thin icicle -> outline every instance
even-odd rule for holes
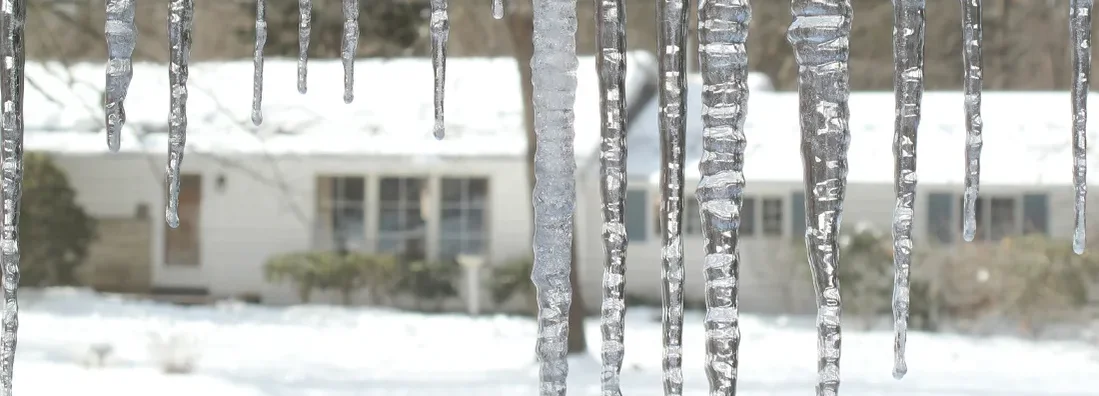
[[[848,169],[847,154],[850,142],[849,117],[849,42],[853,12],[850,0],[793,0],[791,6],[793,20],[787,36],[794,49],[798,65],[798,77],[802,139],[801,146],[805,179],[806,246],[816,292],[818,344],[818,384],[815,391],[818,396],[837,395],[840,383],[841,305],[840,295],[838,234],[840,229]]]
[[[700,70],[703,80],[702,105],[703,137],[703,154],[699,166],[701,178],[696,190],[705,242],[704,268],[706,315],[705,320],[706,356],[705,371],[708,379],[710,395],[734,395],[736,391],[740,337],[738,312],[739,256],[738,237],[745,180],[743,172],[746,141],[744,128],[749,91],[748,84],[748,58],[746,44],[752,16],[750,2],[746,0],[701,0],[698,5]]]
[[[299,23],[298,30],[299,48],[297,64],[298,68],[297,79],[297,88],[300,94],[305,94],[307,91],[307,73],[308,51],[310,43],[311,22],[312,12],[312,0],[298,0],[299,8]]]
[[[662,237],[661,263],[662,283],[661,289],[662,301],[663,382],[665,395],[681,395],[683,390],[682,357],[682,336],[684,300],[683,287],[685,276],[683,260],[683,243],[681,238],[683,214],[684,182],[686,111],[685,80],[687,35],[689,17],[686,0],[661,0],[657,8],[657,19],[660,25],[657,33],[659,62],[659,123],[661,146],[661,182],[660,229]]]
[[[180,169],[184,154],[187,126],[187,113],[186,109],[188,94],[187,87],[189,56],[192,36],[193,0],[171,0],[168,17],[169,55],[170,108],[169,129],[169,149],[167,170],[168,200],[166,211],[166,219],[169,226],[174,228],[179,226],[178,207],[178,199],[180,187]]]
[[[505,13],[505,7],[504,0],[493,0],[492,9],[493,17],[498,20],[503,18]]]
[[[601,162],[602,232],[604,253],[603,294],[601,306],[602,358],[602,396],[621,396],[620,377],[624,353],[625,285],[626,258],[628,239],[625,226],[626,166],[627,153],[625,116],[627,111],[625,93],[626,56],[625,11],[623,0],[597,0],[596,16],[597,59],[601,113]]]
[[[261,111],[263,87],[263,72],[264,62],[263,53],[267,38],[266,5],[266,0],[256,0],[255,44],[253,61],[254,65],[253,88],[253,98],[251,119],[256,126],[262,124],[262,111]]]
[[[895,105],[895,130],[893,146],[895,162],[895,190],[896,198],[892,225],[893,235],[894,287],[892,304],[894,320],[894,359],[893,376],[900,380],[907,372],[905,351],[909,313],[909,278],[913,247],[912,234],[917,177],[916,170],[916,156],[917,131],[920,123],[923,86],[923,67],[925,12],[926,0],[893,0],[894,12],[893,47],[895,62],[894,79]]]
[[[574,105],[577,85],[576,74],[578,65],[575,41],[577,27],[576,0],[533,0],[533,37],[532,76],[534,123],[536,137],[535,164],[535,184],[533,194],[534,220],[534,264],[531,278],[537,290],[538,314],[538,330],[536,354],[540,364],[540,395],[545,396],[565,396],[568,371],[567,352],[569,320],[568,315],[572,301],[572,286],[570,282],[573,220],[576,199],[574,141]]]
[[[963,42],[963,73],[964,105],[967,134],[965,154],[965,183],[963,205],[963,237],[965,241],[972,241],[976,233],[976,202],[979,191],[980,155],[983,144],[982,134],[983,122],[981,117],[982,65],[982,15],[981,0],[960,0],[963,12],[962,38]]]
[[[113,152],[117,152],[120,147],[121,132],[126,120],[124,105],[129,85],[133,77],[132,56],[136,43],[137,30],[135,24],[135,0],[106,0],[106,14],[105,33],[108,55],[108,63],[106,71],[106,85],[105,117],[108,147]]]
[[[1072,123],[1073,155],[1073,181],[1075,193],[1074,207],[1075,211],[1075,226],[1073,240],[1073,248],[1076,254],[1083,254],[1085,250],[1086,207],[1087,185],[1086,177],[1087,167],[1087,139],[1086,132],[1087,110],[1087,97],[1090,87],[1091,57],[1091,13],[1093,6],[1093,0],[1071,0],[1070,5],[1070,39],[1073,49],[1072,107],[1073,117]]]
[[[344,95],[343,99],[345,103],[352,103],[354,96],[354,64],[358,43],[359,34],[358,23],[359,13],[358,4],[358,0],[342,0],[344,21],[343,22],[343,32],[341,46],[341,56],[344,72]]]
[[[447,6],[447,0],[431,0],[431,10],[430,27],[432,51],[432,61],[434,76],[434,121],[433,134],[436,139],[443,139],[445,135],[444,110],[444,95],[447,47],[449,32],[449,22]]]
[[[23,107],[25,52],[24,26],[26,18],[26,0],[2,0],[0,23],[3,28],[3,36],[0,40],[0,55],[4,60],[0,65],[0,101],[2,105],[2,138],[0,144],[2,151],[2,177],[3,219],[0,228],[0,264],[3,274],[4,306],[0,339],[0,355],[2,359],[0,373],[0,395],[12,396],[13,372],[17,341],[18,324],[18,303],[17,294],[20,278],[20,253],[19,224],[22,193],[23,165],[23,134],[24,130]]]

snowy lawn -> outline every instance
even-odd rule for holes
[[[190,308],[127,300],[68,289],[23,293],[19,348],[16,365],[15,391],[22,396],[50,396],[72,394],[126,396],[215,395],[219,396],[404,395],[536,395],[537,368],[533,359],[534,321],[511,317],[470,318],[457,315],[427,315],[371,309],[350,309],[320,306],[273,308],[229,304]],[[886,332],[847,332],[844,337],[841,393],[849,395],[1000,395],[1089,395],[1099,388],[1099,351],[1087,344],[1071,342],[1036,342],[1006,338],[980,338],[916,333],[909,336],[909,375],[899,382],[891,378],[892,335]],[[811,395],[815,380],[815,338],[811,327],[788,325],[780,318],[745,316],[742,321],[740,395]],[[652,309],[633,309],[627,317],[627,351],[622,387],[626,395],[661,395],[659,323]],[[195,347],[180,351],[201,353],[195,373],[177,375],[163,374],[149,347],[152,337],[193,337]],[[686,317],[686,395],[705,395],[701,313],[693,312]],[[571,360],[570,395],[599,395],[599,363],[597,354]],[[103,368],[87,368],[81,363],[93,344],[112,344],[112,360]],[[598,319],[586,322],[591,349],[598,352]]]

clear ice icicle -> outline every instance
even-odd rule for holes
[[[17,294],[20,278],[20,254],[19,225],[22,190],[23,168],[23,135],[24,131],[23,106],[25,51],[24,25],[26,18],[26,0],[3,0],[0,10],[0,24],[3,28],[3,35],[0,41],[0,55],[5,61],[0,63],[0,101],[2,105],[2,138],[0,144],[2,151],[2,201],[3,219],[0,228],[0,262],[3,274],[2,285],[4,293],[4,306],[0,339],[0,366],[0,395],[12,396],[13,373],[18,331],[18,303]]]
[[[169,146],[167,170],[168,200],[166,211],[166,221],[171,228],[178,227],[179,222],[178,211],[178,198],[180,190],[180,169],[184,155],[187,127],[187,114],[186,109],[188,94],[187,87],[189,56],[192,37],[193,0],[170,0],[168,19],[169,57],[170,108],[169,125]]]
[[[578,67],[575,39],[577,29],[576,0],[533,0],[533,54],[531,62],[536,145],[534,162],[535,184],[533,193],[534,223],[532,280],[537,290],[538,324],[536,355],[540,365],[540,396],[565,396],[568,371],[567,355],[569,312],[572,301],[572,286],[570,282],[573,220],[576,199],[574,141],[574,105],[577,85],[576,72]]]
[[[343,12],[343,31],[341,45],[341,56],[344,74],[344,94],[343,99],[345,103],[352,103],[354,96],[354,64],[358,43],[359,34],[358,23],[359,13],[358,4],[358,0],[342,0]]]
[[[444,110],[444,95],[447,47],[449,32],[449,22],[447,6],[447,0],[431,0],[431,7],[430,28],[432,52],[432,62],[434,78],[434,119],[433,134],[436,139],[443,139],[445,135]]]
[[[117,152],[120,147],[121,133],[126,119],[124,103],[133,74],[132,56],[136,43],[137,30],[135,24],[135,0],[106,0],[106,14],[105,33],[108,55],[108,63],[106,71],[106,85],[105,117],[108,147],[112,152]]]
[[[505,7],[504,0],[493,0],[492,5],[492,11],[494,19],[503,19],[505,12]]]
[[[659,111],[658,126],[660,131],[661,171],[661,199],[659,224],[662,238],[661,260],[662,332],[662,362],[664,395],[681,395],[683,390],[682,359],[682,337],[684,301],[683,290],[685,275],[683,253],[683,243],[681,238],[683,214],[686,113],[686,48],[689,17],[686,0],[661,0],[657,6],[659,62]]]
[[[305,94],[307,91],[307,73],[308,51],[310,43],[312,8],[312,0],[298,0],[299,8],[299,21],[298,30],[299,48],[297,64],[297,88],[300,94]]]
[[[894,286],[892,305],[894,320],[894,358],[893,377],[901,379],[906,373],[905,351],[909,313],[909,278],[913,247],[912,234],[917,182],[916,165],[917,154],[916,149],[918,127],[920,122],[923,87],[923,66],[925,15],[926,0],[893,0],[894,14],[893,44],[894,58],[895,126],[893,146],[895,174],[895,203],[892,227],[893,238]]]
[[[624,353],[625,285],[626,258],[628,239],[625,226],[626,166],[627,151],[625,118],[626,114],[625,82],[626,60],[625,8],[622,0],[600,0],[596,12],[597,60],[601,113],[601,168],[602,234],[604,254],[603,293],[601,305],[602,359],[602,396],[621,396],[620,377]]]
[[[850,142],[849,115],[849,44],[853,10],[849,0],[793,0],[790,7],[794,18],[786,36],[794,49],[798,65],[799,106],[802,141],[801,147],[805,181],[806,246],[816,294],[818,345],[818,384],[815,391],[818,396],[837,395],[840,383],[841,305],[840,295],[838,234],[840,230],[848,169],[847,154]]]
[[[750,3],[745,0],[711,0],[698,3],[700,69],[703,81],[702,101],[703,153],[699,167],[701,177],[696,190],[700,213],[691,215],[701,216],[705,250],[704,266],[706,315],[705,320],[705,367],[710,395],[734,395],[736,391],[740,337],[738,308],[739,258],[738,236],[745,179],[743,172],[746,138],[744,129],[748,100],[748,57],[746,45],[752,15]]]
[[[267,38],[266,5],[266,0],[256,0],[255,44],[253,58],[254,69],[253,82],[253,98],[251,120],[256,125],[262,124],[262,114],[263,72],[264,62],[263,53]]]
[[[963,75],[964,107],[967,133],[965,153],[965,174],[963,208],[963,237],[965,241],[972,241],[976,233],[976,202],[979,191],[980,155],[983,144],[982,134],[983,122],[981,116],[981,96],[983,75],[982,68],[982,9],[981,0],[961,0],[963,15],[962,36],[963,44]]]
[[[1072,121],[1073,159],[1073,182],[1075,194],[1074,205],[1075,215],[1073,241],[1073,248],[1076,254],[1083,254],[1085,249],[1086,207],[1087,185],[1086,177],[1087,167],[1087,137],[1086,133],[1087,109],[1087,98],[1090,87],[1091,57],[1091,13],[1093,6],[1093,0],[1070,0],[1070,39],[1073,49],[1072,107],[1073,117]]]

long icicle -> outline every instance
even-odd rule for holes
[[[307,73],[308,51],[310,44],[311,25],[312,13],[312,0],[298,0],[299,8],[299,20],[298,29],[299,49],[297,63],[297,88],[300,94],[305,94],[307,91]]]
[[[895,203],[892,228],[893,236],[894,287],[892,305],[894,320],[894,359],[893,376],[899,380],[907,373],[905,353],[909,312],[909,278],[913,247],[912,234],[917,182],[916,167],[917,151],[917,133],[920,120],[923,89],[923,66],[925,15],[926,0],[893,0],[894,12],[893,47],[895,62],[894,79],[895,105],[895,128],[893,145],[895,173]]]
[[[168,19],[169,49],[170,114],[169,123],[169,147],[167,171],[168,203],[166,210],[166,221],[170,227],[174,228],[179,226],[178,207],[178,198],[180,190],[180,170],[184,155],[187,127],[187,104],[188,94],[187,87],[189,56],[192,37],[193,0],[171,0]]]
[[[126,118],[124,103],[130,83],[133,77],[132,56],[136,44],[137,32],[135,21],[135,0],[106,0],[106,14],[105,33],[108,55],[108,63],[106,71],[106,85],[105,118],[108,147],[113,152],[117,152],[120,148],[121,134]]]
[[[818,345],[818,384],[815,391],[818,396],[838,395],[840,380],[841,310],[838,238],[846,189],[848,168],[847,155],[850,141],[849,118],[849,42],[853,12],[850,0],[793,0],[790,7],[794,18],[786,36],[794,49],[798,63],[799,108],[802,139],[801,147],[805,179],[806,246],[816,292]]]
[[[447,44],[449,36],[449,21],[447,5],[447,0],[431,0],[431,11],[430,24],[432,55],[432,62],[434,78],[434,119],[433,134],[436,139],[443,139],[445,135],[444,108],[445,78],[447,51]]]
[[[505,5],[504,0],[493,0],[492,5],[492,9],[493,17],[498,20],[503,18],[505,14]]]
[[[706,315],[705,320],[706,356],[705,371],[708,379],[710,395],[734,395],[736,391],[740,337],[738,303],[739,265],[739,229],[745,179],[743,172],[746,138],[744,129],[748,100],[748,57],[746,45],[752,15],[750,2],[746,0],[701,0],[698,5],[700,70],[703,80],[702,105],[703,137],[703,154],[699,166],[701,178],[696,190],[705,242],[704,268]]]
[[[965,153],[965,182],[963,204],[963,237],[965,241],[972,241],[976,233],[976,202],[979,192],[980,164],[980,156],[983,145],[982,131],[983,123],[981,116],[981,96],[983,75],[982,68],[982,0],[960,0],[963,12],[962,32],[963,48],[963,75],[964,107],[967,133]]]
[[[566,380],[568,373],[567,350],[570,307],[572,303],[572,286],[570,282],[573,221],[576,199],[574,141],[574,105],[577,85],[576,72],[578,67],[575,39],[577,29],[576,0],[533,0],[533,55],[531,59],[534,120],[536,143],[534,163],[535,184],[532,196],[534,209],[533,268],[531,277],[537,291],[538,313],[538,336],[536,344],[536,355],[539,361],[540,392],[541,396],[565,396],[567,389]]]
[[[626,36],[625,32],[626,16],[623,0],[596,0],[597,67],[599,74],[599,86],[601,114],[601,157],[602,234],[604,251],[603,294],[601,309],[602,356],[602,396],[621,396],[620,377],[624,354],[625,286],[626,259],[628,240],[625,226],[626,166],[627,153],[625,116],[627,112],[625,92],[626,54]]]
[[[657,8],[659,61],[659,116],[658,121],[661,145],[661,183],[660,228],[662,239],[661,261],[662,329],[663,356],[662,361],[664,395],[681,395],[683,390],[682,360],[683,294],[685,271],[683,265],[683,243],[681,238],[683,214],[684,184],[685,145],[686,85],[685,80],[687,35],[689,16],[687,8],[688,2],[683,0],[661,0]]]
[[[0,102],[2,106],[2,138],[0,142],[3,166],[2,173],[3,219],[0,231],[0,263],[3,273],[4,305],[0,343],[0,354],[2,358],[0,374],[0,395],[12,396],[13,373],[18,331],[18,303],[17,294],[20,278],[20,253],[19,224],[22,193],[23,165],[23,141],[24,127],[23,110],[25,47],[24,27],[26,16],[26,0],[2,0],[0,23],[3,27],[3,36],[0,42],[0,55],[5,61],[0,63]]]
[[[1083,254],[1086,246],[1085,233],[1086,226],[1087,168],[1087,133],[1086,129],[1087,113],[1087,98],[1090,88],[1091,56],[1091,13],[1093,6],[1093,0],[1071,0],[1070,5],[1070,39],[1073,49],[1072,107],[1073,171],[1075,222],[1073,241],[1073,248],[1076,254]]]
[[[266,5],[266,0],[256,0],[255,44],[253,58],[254,71],[253,80],[253,97],[251,118],[254,125],[260,125],[262,122],[262,112],[263,76],[264,60],[263,53],[267,38]]]
[[[341,45],[341,56],[344,74],[344,94],[343,99],[345,103],[351,103],[354,98],[354,65],[358,43],[359,35],[358,19],[359,17],[358,0],[342,0],[343,12],[343,31]]]

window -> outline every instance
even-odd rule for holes
[[[1010,236],[1028,233],[1046,234],[1048,230],[1048,197],[1044,194],[1025,194],[1020,197],[1016,196],[979,196],[975,203],[976,227],[975,240],[984,241],[997,241]],[[960,230],[964,226],[963,197],[941,193],[931,193],[928,198],[928,214],[929,233],[942,243],[952,243],[954,230]],[[953,202],[957,202],[956,209]]]
[[[487,241],[485,222],[486,218],[488,187],[488,180],[483,178],[464,179],[460,178],[442,178],[441,217],[439,236],[439,258],[444,261],[451,261],[456,259],[459,254],[485,254]]]
[[[182,175],[180,182],[180,189],[178,199],[178,207],[179,223],[177,228],[172,228],[165,225],[165,242],[164,261],[166,265],[196,266],[200,264],[200,229],[201,177],[197,175]]]
[[[699,204],[695,196],[689,196],[684,200],[683,211],[683,234],[688,235],[701,235],[702,231],[702,223],[699,208]]]
[[[423,260],[426,256],[426,226],[423,213],[426,202],[422,195],[425,191],[426,184],[423,178],[383,178],[380,183],[379,192],[379,216],[378,251],[396,254],[402,259],[408,261]]]
[[[933,236],[940,243],[951,243],[953,240],[953,230],[952,223],[954,200],[952,194],[938,193],[931,193],[928,197],[928,206],[927,211],[928,215],[927,222],[929,229],[929,234]]]
[[[742,203],[740,214],[740,221],[739,236],[754,236],[756,233],[757,216],[756,203],[756,198],[744,197]]]
[[[647,196],[645,190],[628,190],[626,199],[625,220],[628,237],[631,242],[644,242],[648,239],[646,214],[647,210]]]
[[[783,202],[781,198],[762,198],[745,196],[742,202],[740,213],[739,235],[743,237],[755,236],[759,234],[758,224],[762,221],[763,226],[762,235],[767,236],[782,236],[782,209]],[[703,225],[699,209],[699,204],[695,196],[685,197],[683,213],[684,217],[683,235],[701,235],[703,231]],[[658,205],[655,211],[656,234],[659,235],[661,224],[660,209]],[[760,214],[758,202],[762,202],[762,214]]]
[[[361,177],[319,177],[317,185],[316,243],[320,249],[343,250],[361,250],[364,246],[366,241],[365,230],[365,200],[366,192],[365,179]]]
[[[797,239],[804,238],[807,230],[805,217],[806,215],[806,204],[804,192],[795,192],[791,194],[790,206],[791,212],[791,218],[790,222],[791,226],[791,236]]]
[[[782,227],[783,217],[783,200],[780,198],[764,198],[762,201],[763,206],[762,211],[763,234],[766,236],[781,236],[783,233]]]

